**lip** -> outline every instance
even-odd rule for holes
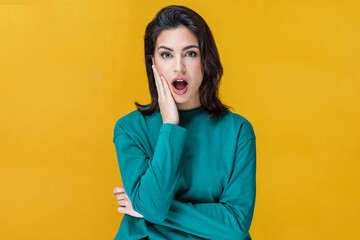
[[[172,83],[173,85],[174,81],[179,80],[184,80],[188,85],[188,80],[187,82],[186,78],[182,77],[178,77],[174,78],[171,82],[171,85]]]
[[[175,94],[180,95],[184,95],[187,91],[189,85],[185,85],[187,86],[185,88],[181,90],[177,90],[173,84],[172,87],[172,88]]]
[[[187,78],[181,77],[178,77],[174,78],[171,82],[172,87],[175,94],[180,95],[182,95],[186,93],[189,86],[189,84],[187,80],[185,79]],[[175,83],[173,82],[177,80],[184,80],[186,82],[186,86],[185,88],[181,90],[177,90],[174,85],[173,83]]]

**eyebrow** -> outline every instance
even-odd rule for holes
[[[181,50],[184,51],[191,48],[198,48],[199,50],[199,47],[195,45],[190,45],[185,47]],[[172,48],[164,47],[166,46],[161,46],[157,49],[159,50],[160,48],[164,48],[165,49],[173,52],[174,50]]]

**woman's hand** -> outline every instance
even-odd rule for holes
[[[132,204],[125,191],[124,187],[117,187],[113,189],[113,193],[114,195],[119,194],[115,197],[118,201],[118,205],[121,206],[117,209],[120,213],[124,213],[130,215],[134,217],[140,218],[144,218],[142,215],[132,209]]]
[[[154,75],[155,79],[155,83],[157,88],[158,96],[158,102],[163,121],[163,123],[172,123],[178,125],[179,125],[179,116],[177,107],[174,99],[171,92],[169,84],[166,79],[162,76],[160,76],[157,70],[155,65],[152,65]]]

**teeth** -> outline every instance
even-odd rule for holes
[[[184,82],[184,80],[176,80],[174,81],[180,82]]]

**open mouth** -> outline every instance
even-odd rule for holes
[[[179,80],[172,81],[174,82],[172,83],[174,87],[178,90],[182,90],[189,84],[184,80],[181,79]]]
[[[174,93],[178,95],[182,95],[186,93],[189,85],[186,79],[182,77],[177,77],[172,80],[172,84]]]

